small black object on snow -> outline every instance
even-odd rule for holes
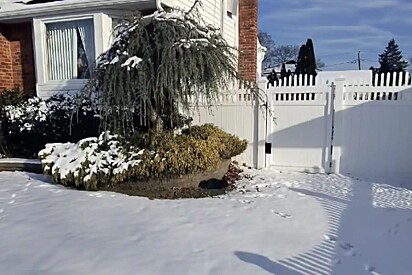
[[[228,187],[228,183],[220,179],[213,178],[211,179],[205,180],[200,182],[199,185],[200,188],[205,189],[223,189],[227,187]]]

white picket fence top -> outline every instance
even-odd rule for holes
[[[391,87],[412,86],[412,78],[410,72],[403,72],[383,73],[381,74],[370,71],[359,71],[359,75],[352,71],[340,71],[338,72],[321,72],[315,77],[312,75],[293,75],[279,79],[272,85],[269,84],[269,88],[290,87],[313,87],[329,85],[337,79],[344,79],[345,86],[358,86]]]

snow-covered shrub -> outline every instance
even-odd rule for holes
[[[45,148],[39,152],[39,157],[43,165],[43,173],[52,175],[54,181],[62,184],[88,190],[94,190],[121,182],[133,176],[133,169],[140,164],[145,157],[154,153],[145,153],[145,150],[140,150],[127,145],[121,138],[108,132],[104,132],[97,138],[89,138],[83,139],[76,143],[59,143],[47,144]]]
[[[81,101],[77,98],[65,95],[59,95],[46,99],[35,97],[18,100],[13,98],[15,95],[10,93],[10,97],[14,100],[6,100],[0,101],[0,109],[1,145],[1,153],[14,157],[36,157],[39,150],[43,149],[46,143],[59,142],[76,142],[83,138],[98,135],[99,120],[95,117],[96,113],[88,101]]]
[[[179,177],[185,175],[214,170],[225,160],[241,153],[246,149],[247,142],[227,133],[212,125],[194,126],[193,133],[188,129],[177,135],[170,132],[160,132],[136,135],[127,140],[115,135],[105,132],[97,138],[88,138],[81,140],[75,144],[71,143],[61,143],[47,144],[45,149],[39,151],[39,157],[42,161],[44,173],[52,175],[54,181],[66,185],[88,190],[93,190],[112,187],[123,182],[135,182],[151,180],[160,180]],[[197,134],[203,130],[208,133],[202,136]]]

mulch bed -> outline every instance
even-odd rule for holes
[[[187,175],[177,179],[172,179],[160,181],[153,180],[142,182],[126,182],[103,190],[121,193],[133,196],[140,196],[147,197],[151,199],[172,199],[195,198],[200,198],[211,197],[225,194],[226,192],[234,189],[236,181],[241,178],[240,174],[242,171],[238,166],[236,162],[232,162],[229,160],[222,162],[216,170],[193,175]]]

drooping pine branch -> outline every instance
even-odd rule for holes
[[[143,125],[149,128],[164,127],[174,123],[178,118],[179,111],[187,111],[193,106],[197,106],[201,103],[211,106],[235,79],[240,80],[237,70],[236,50],[228,45],[220,33],[218,29],[203,23],[197,9],[201,1],[196,1],[194,6],[187,12],[177,10],[156,12],[147,16],[137,16],[118,27],[118,35],[109,49],[98,58],[95,76],[85,92],[98,94],[100,109],[100,116],[103,123],[103,128],[119,134],[127,135],[137,130]]]

